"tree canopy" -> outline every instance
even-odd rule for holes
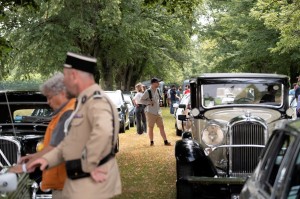
[[[52,1],[38,0],[31,4],[18,4],[12,3],[6,5],[3,14],[3,33],[6,42],[11,46],[11,50],[4,55],[1,71],[3,77],[8,74],[23,79],[31,79],[33,73],[39,73],[46,77],[54,71],[61,70],[67,50],[97,57],[102,85],[109,89],[116,87],[127,90],[138,81],[155,76],[168,79],[174,78],[168,76],[168,71],[175,71],[182,70],[183,63],[188,61],[192,21],[191,17],[193,10],[190,4],[196,5],[196,1],[186,1],[177,3],[170,1],[165,3],[136,0],[121,1],[117,0],[74,0],[70,1],[56,0]],[[8,68],[9,72],[5,72],[4,68]]]
[[[180,82],[186,79],[204,72],[244,72],[277,73],[285,74],[291,76],[291,82],[295,82],[300,72],[299,61],[299,48],[300,40],[299,36],[300,0],[279,1],[265,0],[217,0],[211,1],[185,0],[181,1],[173,0],[73,0],[29,0],[15,1],[9,0],[0,3],[1,16],[0,53],[0,79],[32,79],[38,77],[46,78],[55,71],[61,70],[67,52],[71,51],[96,57],[102,86],[106,89],[120,89],[129,90],[135,83],[149,79],[154,76],[160,77],[167,82]]]
[[[286,13],[293,13],[298,16],[300,12],[294,12],[297,8],[296,2],[290,3],[281,1],[249,0],[233,0],[227,1],[218,0],[214,1],[206,1],[203,5],[201,14],[207,18],[207,22],[199,25],[199,37],[203,42],[211,44],[211,48],[207,49],[205,58],[203,59],[206,65],[213,63],[212,71],[217,72],[251,72],[278,73],[290,75],[292,83],[296,81],[295,77],[299,74],[299,51],[297,47],[299,43],[293,40],[300,41],[299,38],[287,38],[286,33],[294,30],[295,22],[288,25],[287,22],[290,17]],[[298,18],[292,17],[296,20]]]

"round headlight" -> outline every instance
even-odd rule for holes
[[[224,134],[220,126],[216,125],[212,124],[214,125],[210,125],[205,128],[202,133],[202,141],[208,146],[213,147],[221,144],[224,138]]]
[[[196,117],[197,116],[201,113],[200,112],[198,108],[193,108],[190,113],[192,114],[192,116]]]
[[[294,112],[295,112],[292,108],[288,108],[286,111],[286,114],[291,117],[292,115],[293,117]]]
[[[36,146],[36,152],[39,152],[43,150],[44,146],[43,140],[42,140],[38,142]]]

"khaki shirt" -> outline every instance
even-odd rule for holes
[[[77,106],[71,117],[73,117],[69,125],[67,134],[63,141],[54,149],[43,156],[48,162],[50,168],[64,161],[77,159],[81,159],[83,171],[90,172],[95,168],[96,168],[101,159],[110,153],[112,149],[112,138],[114,133],[114,143],[117,141],[119,128],[119,123],[117,109],[98,85],[94,84],[82,92],[77,98],[78,102]],[[99,183],[94,182],[91,177],[74,180],[67,179],[63,191],[63,198],[110,198],[121,193],[121,181],[118,166],[115,158],[112,158],[102,166],[108,168],[108,178],[105,182]],[[113,133],[113,120],[114,122],[114,131]]]

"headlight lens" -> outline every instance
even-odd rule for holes
[[[202,133],[202,141],[208,146],[213,147],[221,144],[224,138],[224,134],[220,126],[213,124],[214,125],[210,125],[205,128]]]
[[[192,116],[196,117],[197,116],[201,113],[200,112],[198,108],[193,108],[191,111]]]
[[[43,140],[42,140],[38,142],[36,146],[36,152],[38,152],[42,151],[44,147]]]

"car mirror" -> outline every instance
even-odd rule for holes
[[[179,108],[181,108],[185,109],[186,107],[186,105],[184,104],[179,104]]]
[[[17,188],[17,175],[14,173],[6,173],[1,175],[0,176],[0,192],[2,192],[2,193],[15,191]]]

